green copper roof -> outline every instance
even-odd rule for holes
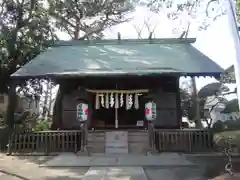
[[[218,76],[224,70],[218,65],[191,45],[196,40],[192,39],[183,40],[175,39],[155,39],[153,40],[113,40],[91,41],[67,41],[59,42],[44,52],[39,55],[30,62],[21,68],[12,75],[14,77],[29,77],[54,76],[84,76],[117,75],[139,75],[162,74],[169,74],[174,73],[184,75],[209,76]]]

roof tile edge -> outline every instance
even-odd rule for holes
[[[136,44],[177,44],[186,43],[190,44],[195,42],[196,40],[196,38],[186,38],[182,39],[176,38],[167,38],[163,39],[125,39],[119,40],[115,39],[107,40],[79,40],[61,41],[56,41],[53,45],[53,47],[66,46],[78,46],[85,45],[83,46],[90,45],[116,45],[121,44],[119,45]]]

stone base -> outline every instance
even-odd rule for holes
[[[89,156],[89,154],[90,156],[89,151],[87,147],[84,147],[84,148],[76,153],[78,157],[79,156]]]
[[[154,148],[150,148],[146,149],[146,153],[147,157],[149,155],[157,155],[160,153]]]

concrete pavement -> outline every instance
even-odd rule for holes
[[[166,166],[177,167],[191,166],[195,166],[195,164],[187,160],[186,157],[181,155],[177,153],[162,153],[158,155],[151,155],[147,156],[141,155],[110,155],[88,156],[78,156],[72,153],[64,153],[50,160],[45,163],[40,165],[40,167],[80,167],[113,166],[119,167],[124,166],[130,166],[151,167],[155,166],[158,167],[162,167]]]
[[[91,167],[82,179],[83,180],[147,180],[146,174],[145,173],[142,167]]]
[[[67,167],[61,168],[43,167],[39,167],[38,163],[42,163],[44,161],[35,161],[34,159],[40,157],[25,157],[25,158],[0,155],[0,179],[3,180],[116,180],[169,180],[205,180],[201,171],[198,166],[183,166],[179,167],[169,166],[154,167],[146,166],[148,167],[134,166],[119,166],[111,167],[107,166],[97,167]],[[172,154],[172,160],[178,160],[177,155]],[[165,157],[170,156],[170,155],[165,154]],[[164,158],[161,159],[164,160]]]

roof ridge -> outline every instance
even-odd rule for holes
[[[196,38],[186,38],[182,39],[178,38],[158,38],[154,39],[123,39],[119,40],[117,39],[99,40],[73,40],[65,41],[67,40],[54,41],[56,42],[52,45],[56,47],[61,46],[68,46],[91,45],[117,45],[138,44],[172,44],[189,43],[187,44],[194,43],[196,40]]]

